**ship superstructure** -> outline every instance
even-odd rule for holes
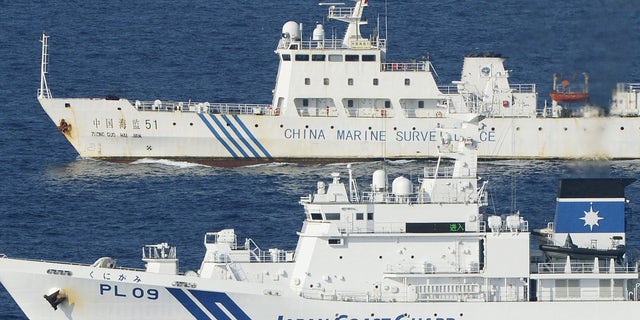
[[[148,101],[126,99],[111,95],[101,98],[54,98],[46,80],[49,59],[47,35],[42,36],[42,72],[38,100],[51,119],[82,157],[124,161],[146,158],[165,158],[233,165],[276,160],[302,162],[353,159],[437,158],[437,127],[451,124],[451,114],[472,112],[484,114],[479,153],[480,158],[640,158],[640,143],[628,143],[638,140],[638,112],[632,99],[617,99],[611,117],[576,117],[559,104],[547,107],[538,104],[535,84],[511,84],[501,55],[478,54],[465,56],[460,79],[451,84],[437,84],[433,67],[427,57],[405,62],[388,61],[387,43],[378,27],[368,36],[360,31],[368,23],[363,14],[369,3],[364,0],[356,0],[353,5],[328,4],[328,20],[346,24],[345,33],[326,35],[324,24],[316,24],[312,32],[304,32],[303,23],[289,21],[284,24],[275,52],[279,65],[271,104],[237,104],[156,99]]]
[[[369,189],[362,191],[351,168],[346,177],[332,172],[330,182],[318,182],[313,193],[299,199],[304,211],[304,221],[295,250],[262,249],[251,239],[240,240],[232,228],[208,233],[204,236],[205,255],[197,271],[181,272],[175,248],[165,243],[145,246],[141,254],[147,268],[141,270],[119,267],[112,258],[104,257],[89,265],[17,259],[0,255],[0,281],[30,319],[92,319],[97,317],[119,319],[433,319],[459,320],[464,319],[526,319],[578,317],[582,319],[620,318],[640,312],[638,264],[623,255],[620,259],[599,257],[578,260],[567,257],[549,261],[532,254],[528,221],[518,212],[486,215],[483,208],[487,203],[487,182],[477,177],[478,117],[457,115],[464,124],[438,130],[441,159],[417,175],[401,175],[390,180],[384,167],[373,172]],[[615,197],[614,212],[607,216],[608,189],[591,206],[600,214],[588,213],[574,202],[573,193],[563,188],[562,227],[581,234],[575,241],[578,246],[590,245],[589,238],[602,239],[603,232],[614,232],[616,237],[627,238],[618,218],[613,218],[626,203]],[[631,180],[622,179],[616,196]]]

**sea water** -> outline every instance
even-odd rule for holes
[[[141,268],[140,247],[165,241],[178,247],[181,271],[197,269],[205,250],[202,243],[204,232],[234,227],[240,238],[251,237],[264,249],[275,247],[292,249],[304,215],[298,197],[312,193],[319,178],[327,182],[332,171],[346,172],[346,164],[305,165],[278,163],[229,169],[163,160],[141,160],[127,165],[80,159],[35,100],[40,78],[40,37],[43,30],[50,36],[49,86],[54,97],[103,97],[109,93],[135,100],[187,100],[219,102],[270,103],[278,61],[274,52],[283,24],[291,19],[304,24],[307,37],[317,23],[326,23],[326,9],[313,0],[255,1],[120,1],[79,0],[75,1],[0,1],[0,198],[0,252],[8,256],[89,263],[104,255],[114,257],[120,265]],[[428,57],[436,67],[438,83],[447,84],[460,77],[463,57],[468,53],[491,52],[503,54],[513,83],[537,83],[540,104],[548,97],[554,72],[581,82],[581,72],[589,72],[592,103],[606,107],[617,82],[640,81],[640,7],[632,1],[417,1],[369,1],[367,34],[378,28],[388,39],[388,60],[401,62]],[[542,228],[553,219],[559,177],[640,177],[640,160],[605,162],[563,161],[500,161],[480,162],[479,174],[490,182],[490,204],[487,213],[506,214],[519,210],[533,228]],[[0,319],[24,319],[23,314],[4,289],[0,287]],[[403,172],[415,172],[429,161],[392,161],[385,164],[392,178]],[[374,168],[383,167],[383,162],[352,164],[358,179],[366,185]],[[640,247],[640,219],[634,215],[629,222],[629,246]],[[626,188],[633,207],[640,203],[640,182]],[[326,24],[327,36],[342,37],[342,23]]]

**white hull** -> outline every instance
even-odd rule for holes
[[[489,318],[497,320],[508,319],[565,319],[574,318],[584,320],[596,319],[627,318],[631,315],[640,312],[640,302],[619,301],[507,302],[444,302],[410,303],[326,301],[303,298],[267,278],[263,283],[241,283],[231,280],[226,281],[176,275],[151,274],[147,272],[122,269],[106,269],[76,265],[8,259],[0,259],[0,280],[23,310],[29,319],[95,319],[97,314],[103,319],[198,319],[192,312],[207,318],[224,319],[270,319],[277,320],[300,319],[429,319],[484,320]],[[42,296],[49,288],[65,288],[68,300],[55,311]],[[177,281],[196,284],[196,289],[181,288],[171,285]],[[47,270],[64,270],[72,272],[73,276],[47,274]],[[179,291],[178,298],[168,290]],[[279,291],[279,296],[267,293]],[[200,296],[203,302],[196,302]],[[143,279],[138,284],[136,278]]]
[[[277,160],[298,161],[333,161],[343,159],[405,159],[437,157],[437,129],[439,125],[448,125],[455,120],[444,118],[382,118],[334,118],[318,117],[302,118],[295,116],[259,114],[213,114],[190,111],[140,111],[128,100],[40,98],[40,103],[57,126],[63,118],[72,128],[65,135],[81,157],[121,160],[141,158],[172,158],[200,160],[259,161]],[[640,157],[639,129],[640,117],[607,117],[577,118],[525,117],[505,118],[486,118],[483,122],[479,152],[480,158],[543,158],[631,159]]]
[[[479,157],[484,158],[594,158],[623,159],[640,158],[638,84],[619,85],[612,99],[611,117],[586,117],[599,113],[593,107],[585,106],[578,118],[573,110],[557,104],[540,106],[535,84],[511,84],[502,57],[495,55],[471,55],[464,58],[460,81],[442,85],[437,83],[431,62],[426,59],[403,62],[387,61],[387,39],[362,35],[360,28],[368,23],[362,17],[367,1],[356,1],[354,8],[329,6],[328,20],[348,23],[343,39],[328,36],[322,24],[317,24],[311,38],[302,35],[302,25],[292,21],[285,22],[275,51],[279,65],[271,105],[179,102],[157,100],[150,102],[130,101],[112,96],[104,99],[74,98],[52,98],[46,79],[48,60],[47,36],[43,35],[41,83],[38,98],[42,107],[82,157],[116,160],[129,160],[147,157],[185,159],[202,162],[215,161],[332,161],[354,159],[397,159],[434,158],[438,156],[436,128],[452,124],[458,114],[475,113],[486,116],[480,137]]]

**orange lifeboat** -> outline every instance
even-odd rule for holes
[[[588,100],[589,96],[589,93],[581,92],[551,92],[550,95],[552,100],[558,102],[577,102],[584,101]]]
[[[558,75],[554,74],[554,81],[553,85],[554,91],[550,93],[550,96],[553,101],[558,102],[570,103],[587,101],[589,99],[588,86],[588,75],[585,73],[583,73],[585,83],[583,91],[571,91],[571,83],[567,80],[563,80],[558,86],[557,81],[557,76]]]

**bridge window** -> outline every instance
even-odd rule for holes
[[[304,81],[305,85],[310,85],[310,78],[305,78]]]
[[[349,99],[348,101],[347,99],[347,107],[349,108],[353,108],[354,103],[353,100]]]
[[[325,213],[325,216],[326,220],[340,220],[340,214],[338,213]]]
[[[388,109],[389,108],[391,108],[390,102],[391,101],[388,100],[384,101],[384,107]]]
[[[418,101],[418,108],[424,108],[424,101]]]
[[[355,62],[359,61],[359,55],[345,55],[345,61],[351,62]]]
[[[378,86],[379,84],[379,80],[378,78],[374,78],[373,80],[373,84],[374,86]]]
[[[356,213],[356,220],[364,220],[364,213]]]
[[[354,80],[353,82],[353,78],[348,78],[348,82],[347,80],[349,86],[353,86]]]
[[[374,55],[362,55],[362,61],[367,62],[371,62],[376,61],[376,56]]]
[[[295,60],[298,61],[309,61],[309,55],[307,54],[296,54],[295,56]]]
[[[329,78],[324,78],[323,81],[324,86],[325,85],[329,85]]]
[[[329,61],[334,62],[341,62],[343,61],[343,57],[342,55],[332,54],[330,55],[329,56]]]
[[[409,78],[405,78],[404,81],[405,86],[409,86],[410,84],[410,80]]]
[[[340,245],[342,243],[341,239],[337,239],[331,238],[333,239],[328,239],[328,244],[331,245]]]
[[[322,54],[314,54],[311,56],[311,60],[314,61],[325,61],[326,57],[326,55]]]
[[[307,99],[303,99],[302,102],[303,107],[308,107],[309,105],[309,100]]]
[[[322,215],[319,213],[312,213],[311,215],[311,219],[314,220],[322,220]]]
[[[291,55],[289,54],[282,54],[282,56],[281,56],[283,61],[291,61]]]

